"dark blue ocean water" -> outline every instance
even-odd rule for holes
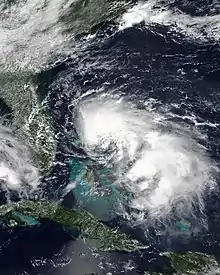
[[[96,90],[103,88],[110,93],[114,93],[118,91],[130,100],[136,102],[141,107],[142,103],[149,98],[153,99],[155,109],[162,112],[166,111],[177,115],[169,119],[189,128],[195,126],[193,121],[188,117],[195,114],[197,122],[204,123],[199,129],[208,136],[207,140],[197,140],[206,146],[212,159],[218,163],[220,159],[220,131],[218,126],[212,126],[220,123],[220,48],[218,42],[210,40],[199,43],[189,39],[178,33],[170,32],[168,27],[156,25],[146,28],[142,23],[118,33],[113,22],[108,22],[94,29],[96,35],[91,44],[78,53],[76,57],[70,57],[39,74],[37,80],[39,85],[38,95],[41,100],[47,96],[48,107],[47,111],[53,120],[53,124],[58,140],[58,147],[56,155],[57,164],[53,168],[49,175],[46,175],[42,182],[43,196],[53,199],[59,199],[62,189],[67,185],[70,171],[69,158],[73,153],[82,158],[87,158],[85,152],[74,147],[71,142],[71,138],[75,133],[74,127],[72,99],[92,89]],[[215,193],[205,199],[209,230],[205,235],[191,236],[186,239],[158,238],[153,229],[150,235],[152,239],[145,240],[140,229],[130,229],[121,221],[116,219],[107,225],[113,227],[120,225],[122,231],[128,232],[134,237],[150,245],[149,250],[142,255],[137,253],[124,254],[116,253],[98,256],[98,262],[103,256],[104,270],[91,263],[97,260],[89,254],[87,246],[83,248],[86,254],[82,256],[79,251],[79,246],[75,244],[62,228],[50,222],[43,222],[39,228],[5,230],[0,232],[0,273],[5,275],[24,274],[66,274],[83,275],[91,272],[119,274],[126,262],[134,263],[136,270],[127,270],[127,275],[143,274],[143,270],[148,269],[164,271],[165,261],[162,257],[156,257],[158,250],[199,251],[216,255],[220,255],[220,248],[218,244],[220,240],[218,217],[220,213],[219,186],[217,186]],[[176,1],[169,6],[177,6],[185,12],[192,15],[201,15],[209,13],[209,1],[194,1],[193,3],[184,1]],[[118,263],[118,268],[114,269],[109,264]],[[84,267],[81,271],[77,261]],[[78,40],[83,43],[83,36]],[[74,204],[74,198],[70,203]]]

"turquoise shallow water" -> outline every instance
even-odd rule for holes
[[[78,1],[76,10],[72,17],[68,13],[69,31],[79,33],[76,39],[72,33],[64,42],[65,49],[58,44],[64,38],[56,33],[56,12],[59,0],[50,5],[54,12],[44,12],[38,21],[32,12],[30,19],[24,17],[24,23],[31,22],[30,28],[19,28],[13,33],[13,37],[5,30],[12,40],[9,44],[13,54],[8,54],[8,48],[4,48],[4,57],[10,60],[11,68],[22,69],[22,59],[28,71],[34,68],[38,68],[34,81],[39,102],[45,100],[46,111],[56,137],[57,145],[54,163],[50,171],[42,177],[42,193],[36,197],[51,198],[59,201],[67,185],[76,185],[71,191],[71,206],[87,210],[113,228],[118,227],[149,245],[150,249],[142,254],[134,253],[126,254],[120,253],[92,256],[90,249],[94,244],[88,247],[83,242],[75,243],[62,228],[48,221],[37,221],[30,217],[14,212],[13,216],[24,224],[32,225],[30,229],[1,230],[0,242],[0,273],[7,275],[41,274],[72,275],[84,275],[92,272],[105,275],[109,272],[116,275],[126,271],[130,275],[143,274],[145,270],[162,271],[170,275],[170,269],[166,272],[167,261],[157,255],[162,251],[199,251],[214,255],[219,259],[220,247],[219,228],[220,202],[219,197],[220,191],[218,183],[214,194],[205,193],[204,199],[207,228],[203,228],[200,222],[201,218],[196,208],[193,222],[187,213],[183,213],[183,219],[173,217],[171,231],[166,224],[157,223],[154,228],[131,228],[120,216],[124,205],[133,197],[114,185],[115,175],[113,170],[99,165],[87,157],[79,140],[72,141],[75,135],[75,126],[73,100],[83,95],[102,90],[110,96],[121,95],[143,108],[149,100],[153,111],[161,111],[168,120],[190,129],[198,128],[207,138],[198,140],[207,150],[210,157],[219,164],[220,156],[219,130],[220,118],[219,102],[220,98],[220,59],[219,42],[216,38],[219,19],[207,16],[219,15],[219,6],[212,1],[197,1],[158,1],[153,5],[147,5],[143,10],[138,11],[138,15],[145,17],[145,21],[119,31],[117,19],[121,16],[121,10],[111,1],[97,3],[92,1]],[[21,92],[16,94],[16,99],[11,103],[13,108],[9,107],[11,98],[6,97],[5,101],[0,103],[3,114],[7,113],[12,121]],[[23,15],[17,12],[17,16],[9,27],[16,27],[16,23]],[[44,69],[49,52],[53,52],[48,67]],[[1,203],[5,203],[5,192],[0,192]],[[9,81],[9,95],[13,90],[12,80]],[[43,32],[37,37],[39,25],[43,27]],[[12,193],[12,200],[18,200],[18,194]],[[69,46],[69,37],[74,37],[74,43]],[[26,112],[27,107],[21,107],[21,116]],[[30,11],[35,11],[35,2],[32,2]],[[49,11],[40,5],[36,13],[41,15],[40,8]],[[117,11],[115,15],[110,12],[109,6]],[[0,23],[9,15],[4,13]],[[69,233],[74,235],[74,229],[69,229]],[[3,88],[2,97],[7,93]],[[69,24],[71,20],[75,20],[73,25]],[[124,6],[121,0],[118,6]],[[75,53],[75,41],[78,46]],[[51,40],[54,47],[49,47]],[[219,183],[219,176],[214,175]],[[3,74],[2,80],[7,81]],[[146,7],[152,7],[150,12]],[[88,37],[89,31],[93,36]],[[145,2],[151,4],[153,0]],[[106,20],[107,13],[110,20]],[[20,91],[18,86],[15,90]]]
[[[88,211],[98,218],[104,221],[108,221],[111,220],[119,215],[120,207],[123,202],[124,198],[123,193],[115,187],[111,178],[113,179],[113,174],[112,170],[108,168],[98,169],[95,170],[95,165],[92,166],[83,161],[76,158],[73,158],[70,163],[70,182],[75,182],[76,186],[73,190],[77,202],[77,207]]]

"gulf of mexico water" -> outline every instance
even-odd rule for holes
[[[46,197],[59,199],[70,183],[69,179],[71,172],[70,159],[74,158],[92,161],[94,170],[104,166],[114,170],[113,184],[122,192],[131,194],[132,198],[121,207],[116,205],[114,221],[108,221],[109,226],[115,227],[119,224],[121,229],[129,232],[151,246],[151,257],[149,252],[145,258],[151,261],[159,251],[170,250],[187,251],[200,251],[218,255],[219,201],[218,167],[219,159],[219,125],[220,121],[219,110],[220,69],[219,34],[220,22],[218,1],[199,1],[193,4],[188,1],[147,1],[135,3],[115,18],[95,26],[90,33],[76,37],[77,51],[75,47],[68,47],[71,35],[56,39],[56,32],[50,32],[50,26],[56,29],[57,19],[52,12],[52,21],[43,22],[42,26],[47,23],[48,28],[43,37],[47,40],[47,31],[52,35],[52,41],[58,41],[65,44],[65,51],[55,43],[54,48],[46,49],[36,40],[33,32],[30,39],[22,40],[33,49],[38,46],[37,56],[31,54],[31,59],[24,64],[28,69],[38,67],[46,61],[51,50],[60,63],[51,64],[47,69],[43,66],[37,92],[46,100],[48,114],[52,117],[52,124],[57,137],[57,150],[53,169],[42,179],[42,188]],[[143,260],[132,264],[132,255],[127,255],[126,261],[130,263],[130,274],[134,274],[132,266],[138,266],[137,270],[141,275],[145,267]],[[93,210],[97,217],[109,216],[109,208],[104,209],[104,214],[99,212],[100,202],[97,198],[97,205]],[[72,136],[79,136],[82,142],[82,147],[72,145]],[[77,193],[70,203],[75,206],[77,199]],[[14,64],[20,64],[20,59],[16,59]],[[51,2],[51,7],[61,7],[55,5]],[[158,267],[164,266],[159,262]]]

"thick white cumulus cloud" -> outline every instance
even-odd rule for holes
[[[19,191],[32,190],[36,189],[39,184],[39,172],[37,167],[35,167],[31,158],[30,149],[16,138],[15,137],[11,130],[5,127],[1,126],[0,129],[0,185],[3,190],[14,190]]]
[[[131,8],[125,12],[119,20],[120,24],[119,29],[121,30],[132,27],[132,26],[140,23],[145,22],[146,26],[150,26],[152,24],[158,24],[170,27],[178,32],[182,32],[191,38],[201,40],[211,39],[220,40],[220,14],[209,15],[199,16],[192,16],[181,11],[177,9],[170,9],[168,6],[171,1],[167,1],[165,6],[165,3],[159,0],[151,0],[145,2],[141,1]],[[217,1],[209,8],[214,11],[219,9],[219,5]]]
[[[152,219],[157,219],[167,217],[175,209],[176,215],[180,217],[189,214],[196,208],[203,212],[203,196],[206,189],[215,184],[211,174],[213,166],[207,156],[205,148],[198,144],[189,131],[183,126],[173,124],[157,113],[146,110],[139,110],[133,105],[121,100],[110,99],[107,97],[94,97],[90,100],[82,100],[78,108],[77,130],[88,154],[93,158],[107,166],[112,167],[116,170],[117,180],[113,183],[133,194],[130,206],[135,209],[143,212],[147,211]]]

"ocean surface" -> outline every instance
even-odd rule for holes
[[[220,249],[219,221],[220,207],[219,193],[220,127],[220,2],[213,0],[179,1],[175,0],[161,1],[152,0],[137,2],[113,2],[109,13],[103,9],[110,6],[108,1],[78,1],[74,11],[74,1],[51,0],[47,2],[26,0],[0,3],[1,12],[0,19],[0,62],[1,74],[15,75],[20,74],[34,76],[35,92],[40,104],[44,105],[56,139],[56,150],[52,168],[40,178],[40,190],[33,195],[42,198],[61,200],[69,186],[73,168],[70,161],[76,159],[93,161],[93,171],[105,166],[114,170],[114,184],[122,194],[132,193],[132,200],[121,208],[116,206],[113,218],[108,207],[98,199],[94,205],[87,204],[87,196],[82,207],[98,218],[102,217],[107,225],[127,233],[150,247],[143,252],[123,253],[118,252],[94,254],[90,248],[96,245],[90,240],[72,240],[62,227],[50,221],[43,221],[40,227],[17,229],[2,229],[0,236],[0,273],[5,275],[38,274],[82,275],[87,274],[144,274],[144,271],[171,272],[165,270],[166,260],[158,253],[162,251],[197,251],[214,255],[219,259]],[[4,97],[0,106],[3,114],[12,112]],[[69,203],[73,208],[81,205],[77,193]],[[72,138],[77,136],[83,142],[83,146],[74,145]],[[185,231],[179,224],[182,220],[189,225]],[[5,192],[1,191],[1,201],[5,204]],[[11,193],[12,200],[18,200],[17,194]],[[111,197],[113,201],[119,198]]]

